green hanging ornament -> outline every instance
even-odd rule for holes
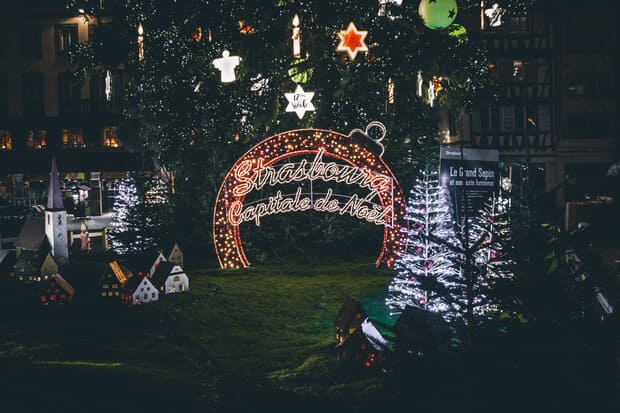
[[[421,0],[418,8],[418,12],[423,21],[424,25],[428,28],[433,30],[442,29],[449,27],[455,19],[457,14],[457,5],[456,0]]]
[[[309,81],[312,77],[314,69],[311,67],[304,68],[304,65],[306,65],[307,59],[301,58],[297,58],[293,60],[291,67],[288,69],[288,74],[292,81],[298,84],[303,84]]]

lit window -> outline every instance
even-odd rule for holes
[[[120,142],[117,135],[117,128],[114,126],[110,126],[103,129],[103,141],[104,147],[113,148],[117,148],[121,146]]]
[[[56,28],[56,47],[57,55],[60,56],[64,54],[71,45],[77,43],[77,36],[78,34],[77,25],[57,25]]]
[[[81,129],[62,129],[62,142],[64,147],[79,148],[83,148],[85,147],[83,135]]]
[[[26,143],[28,148],[39,149],[45,149],[47,145],[46,138],[46,130],[28,130],[26,136]]]
[[[175,282],[179,282],[180,280],[180,275],[179,277],[178,275],[174,277],[173,280]]]
[[[520,60],[513,60],[513,67],[512,76],[514,80],[518,80],[519,81],[523,80],[523,62]]]
[[[10,132],[7,130],[0,130],[0,150],[11,150],[12,148],[12,138]]]

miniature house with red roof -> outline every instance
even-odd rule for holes
[[[131,306],[141,305],[160,300],[159,299],[159,291],[152,283],[148,277],[144,276],[137,276],[131,278],[124,286],[121,292],[121,297],[122,303]]]
[[[59,274],[53,274],[45,283],[40,293],[40,303],[45,308],[60,307],[70,303],[75,293],[74,288]]]
[[[189,281],[188,277],[181,267],[181,266],[165,261],[167,262],[161,262],[151,279],[152,283],[162,292],[166,294],[185,292],[189,290]]]
[[[339,343],[336,347],[339,361],[345,365],[353,367],[363,367],[367,368],[378,367],[384,363],[386,354],[389,350],[389,343],[381,334],[367,317],[356,330],[345,338],[343,342]]]

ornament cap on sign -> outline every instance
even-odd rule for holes
[[[340,41],[336,49],[339,52],[346,52],[352,61],[356,58],[358,52],[367,52],[368,48],[364,40],[369,32],[365,30],[358,30],[353,22],[350,22],[346,30],[340,30],[338,34]]]
[[[380,148],[381,150],[379,157],[383,156],[385,150],[384,146],[381,142],[385,137],[387,133],[387,129],[384,124],[378,121],[372,121],[367,125],[365,131],[358,128],[352,129],[348,135],[349,138],[353,136],[353,134],[358,133],[362,135]],[[374,128],[379,128],[381,135],[379,138],[373,138],[370,132]]]

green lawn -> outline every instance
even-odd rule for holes
[[[189,409],[200,410],[214,406],[232,410],[253,398],[252,394],[280,394],[284,400],[310,396],[326,397],[333,387],[343,386],[333,376],[339,370],[335,360],[333,320],[346,296],[352,295],[363,300],[370,308],[382,309],[381,302],[392,272],[376,269],[371,258],[352,263],[314,265],[258,266],[238,271],[190,271],[190,293],[164,297],[161,302],[133,309],[101,303],[96,295],[95,284],[100,272],[93,263],[77,266],[83,278],[78,284],[82,287],[72,306],[60,311],[45,311],[36,307],[36,294],[32,288],[10,279],[3,279],[0,311],[11,316],[2,319],[0,335],[0,361],[4,366],[0,383],[5,401],[30,404],[35,409],[45,405],[54,394],[62,394],[79,404],[86,401],[94,408],[105,409],[111,399],[122,401],[121,407],[180,405]],[[133,399],[130,395],[145,388],[153,388],[171,396],[154,400]],[[33,387],[43,389],[40,397],[27,397]]]
[[[190,269],[190,293],[162,297],[161,302],[134,308],[100,303],[96,289],[102,263],[76,261],[68,271],[78,291],[73,304],[62,311],[45,311],[38,307],[32,286],[0,276],[0,412],[87,411],[121,411],[238,412],[280,411],[311,412],[347,411],[371,412],[407,401],[411,411],[439,412],[456,410],[466,412],[589,411],[616,401],[619,386],[617,340],[616,328],[536,325],[502,335],[488,330],[472,352],[452,351],[432,360],[408,366],[391,365],[390,372],[343,370],[337,363],[334,350],[335,339],[332,322],[347,294],[360,298],[370,316],[391,325],[392,321],[382,303],[393,271],[375,269],[372,257],[337,263],[310,261],[280,266],[256,266],[246,270],[230,271]]]

